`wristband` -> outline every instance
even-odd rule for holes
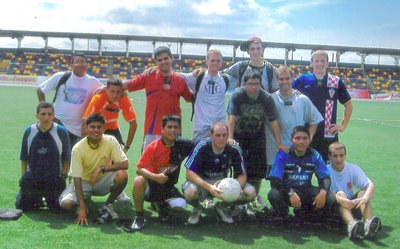
[[[101,166],[100,169],[100,171],[103,175],[105,172],[105,168],[106,170],[105,166]]]

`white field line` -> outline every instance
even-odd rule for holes
[[[356,117],[352,117],[350,118],[355,120],[362,121],[363,121],[371,123],[383,125],[391,127],[400,128],[400,125],[397,125],[385,123],[385,121],[388,122],[400,122],[400,120],[378,120],[363,118]]]

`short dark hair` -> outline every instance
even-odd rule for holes
[[[310,133],[308,128],[305,126],[304,126],[300,125],[302,126],[297,126],[292,129],[291,138],[292,139],[294,138],[295,134],[299,132],[303,132],[307,134],[308,137],[310,137]]]
[[[255,71],[251,71],[247,73],[246,73],[244,77],[244,79],[245,85],[249,79],[258,79],[261,84],[262,80],[262,77],[260,73],[261,72]]]
[[[212,124],[210,131],[211,134],[213,134],[215,130],[215,127],[219,125],[225,126],[225,127],[227,131],[228,132],[229,132],[228,129],[228,125],[226,124],[227,123],[221,120],[219,120]]]
[[[38,104],[36,110],[36,114],[39,114],[40,110],[40,109],[45,108],[51,108],[54,114],[54,107],[52,103],[46,102],[42,102]]]
[[[91,123],[95,122],[99,122],[103,124],[103,125],[105,124],[105,120],[103,116],[100,114],[91,114],[91,116],[90,114],[86,120],[86,126],[87,126]]]
[[[163,53],[167,53],[171,59],[172,58],[173,58],[170,48],[166,46],[159,46],[161,47],[157,47],[154,52],[154,56],[156,57],[161,54]]]
[[[107,82],[106,86],[108,87],[112,85],[115,86],[122,86],[122,82],[119,78],[113,77],[112,77],[108,79]]]
[[[164,117],[163,115],[162,122],[162,128],[166,128],[165,127],[167,123],[167,122],[171,121],[179,123],[178,124],[180,128],[181,126],[181,118],[179,116],[175,115],[165,115]]]
[[[85,54],[81,53],[76,53],[78,54],[74,54],[71,61],[71,64],[75,63],[74,62],[75,57],[79,57],[84,58],[87,63],[89,63],[89,59],[88,58]]]

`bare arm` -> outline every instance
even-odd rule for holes
[[[247,176],[244,172],[243,174],[239,175],[237,179],[239,182],[242,188],[244,187],[247,181]]]
[[[62,176],[67,176],[67,175],[69,171],[70,165],[70,161],[63,161],[63,167]]]
[[[279,124],[277,120],[275,120],[270,122],[272,130],[273,130],[273,134],[277,145],[277,150],[287,150],[287,147],[282,145],[282,140],[281,138]]]
[[[229,138],[232,139],[234,138],[235,125],[237,117],[234,115],[230,114],[228,118],[228,125],[227,123],[228,128]]]
[[[353,108],[352,101],[350,101],[344,104],[344,115],[342,123],[340,125],[338,124],[333,124],[330,126],[329,133],[331,134],[335,134],[339,132],[343,132],[346,128],[350,120],[352,114]]]
[[[137,128],[137,121],[135,120],[133,120],[129,122],[129,129],[127,138],[125,143],[124,152],[126,153],[129,149],[131,145],[135,135]]]
[[[82,185],[82,178],[78,177],[74,177],[74,184],[76,192],[77,199],[79,204],[79,213],[77,218],[75,222],[76,224],[83,225],[85,224],[88,225],[87,212],[86,204],[84,198],[83,190]]]
[[[166,169],[161,173],[155,173],[151,172],[145,168],[141,167],[138,164],[136,171],[137,174],[142,176],[147,179],[154,181],[160,184],[164,184],[167,182],[168,178],[167,173],[167,169]]]
[[[217,186],[219,182],[219,181],[215,183],[217,184],[212,185],[207,182],[204,180],[197,174],[191,170],[190,169],[186,169],[186,176],[187,180],[192,182],[196,185],[210,192],[211,195],[222,200],[223,199],[222,192]]]
[[[41,89],[39,88],[41,87],[37,87],[36,91],[38,99],[39,102],[42,103],[40,102],[44,102],[46,101],[45,96],[45,95]]]
[[[311,142],[316,132],[318,125],[319,124],[310,124],[309,127],[310,136],[310,140]]]
[[[27,167],[27,161],[25,161],[21,160],[21,175],[24,175],[26,171]]]
[[[375,186],[372,182],[368,182],[370,183],[368,184],[364,194],[363,193],[362,197],[358,198],[352,201],[355,203],[356,207],[357,208],[358,208],[362,205],[368,203],[372,198],[374,194],[375,190]]]

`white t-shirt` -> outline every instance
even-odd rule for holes
[[[279,126],[283,145],[290,146],[291,134],[294,127],[308,123],[313,124],[317,124],[324,120],[317,108],[315,107],[307,96],[297,91],[294,91],[291,97],[286,100],[291,101],[291,105],[285,105],[285,99],[280,95],[278,90],[271,95],[275,103],[277,109]],[[272,130],[271,126],[269,122],[267,122],[266,127],[266,139],[267,143],[266,147],[267,155],[267,164],[272,165],[274,161],[276,153],[276,142]]]
[[[226,84],[223,78],[219,74],[216,76],[210,76],[207,71],[206,71],[201,83],[196,97],[193,126],[193,131],[202,131],[208,129],[210,129],[211,125],[217,121],[221,120],[226,121],[226,115],[225,98],[227,89],[226,88]],[[195,93],[195,88],[197,77],[192,76],[192,73],[186,74],[179,74],[184,77],[189,88]],[[235,88],[234,84],[229,83],[229,89]],[[213,80],[214,84],[210,84]]]
[[[84,112],[90,101],[96,89],[103,85],[102,83],[95,78],[86,74],[84,77],[78,77],[72,73],[68,80],[59,88],[54,106],[55,110],[55,115],[64,125],[68,131],[80,137],[81,135],[82,119]],[[59,81],[64,74],[64,72],[60,72],[55,74],[45,81],[40,84],[39,86],[43,93],[46,94],[51,91],[56,89],[56,87]]]
[[[327,166],[331,174],[331,191],[333,192],[344,191],[349,199],[354,196],[354,189],[355,185],[359,190],[364,190],[371,181],[360,167],[356,165],[351,163],[345,162],[344,169],[340,172],[333,169],[332,163],[328,164]]]

